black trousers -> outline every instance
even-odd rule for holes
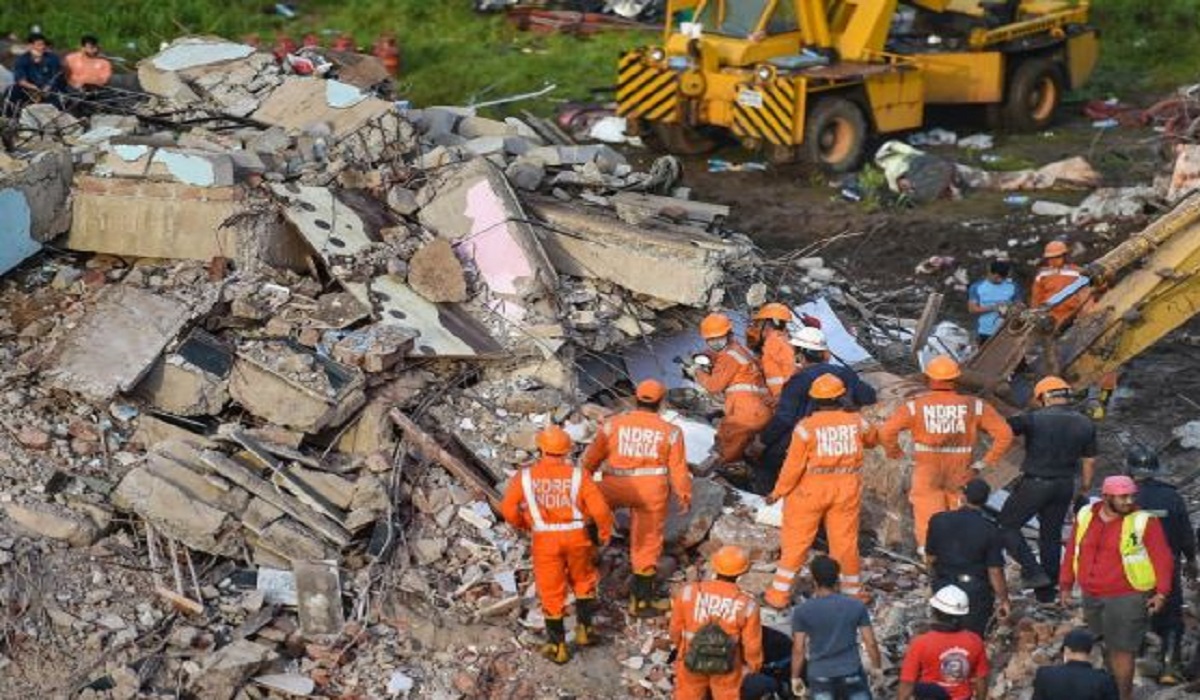
[[[758,464],[754,465],[752,491],[760,495],[767,495],[773,490],[781,471],[790,443],[790,431],[787,438],[766,446]]]
[[[1020,564],[1023,575],[1027,577],[1036,574],[1039,569],[1039,563],[1021,533],[1021,527],[1035,514],[1039,521],[1039,544],[1040,566],[1053,583],[1057,583],[1062,553],[1062,528],[1074,498],[1074,478],[1070,477],[1048,479],[1028,476],[1023,476],[1002,509],[998,519],[1004,546],[1009,555]]]
[[[982,638],[986,638],[985,631],[994,611],[995,599],[990,583],[986,576],[973,575],[967,576],[953,576],[943,573],[934,576],[931,589],[935,592],[948,585],[954,585],[960,588],[967,594],[969,602],[969,612],[963,621],[963,628],[976,632]]]
[[[1172,631],[1182,634],[1184,630],[1184,621],[1182,609],[1183,602],[1181,568],[1181,560],[1176,556],[1171,593],[1169,595],[1162,610],[1157,614],[1151,617],[1150,622],[1152,631],[1160,637]]]

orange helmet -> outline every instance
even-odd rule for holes
[[[648,379],[638,383],[635,394],[637,400],[649,403],[656,403],[662,400],[666,393],[666,387],[659,381],[652,379]]]
[[[791,310],[785,305],[781,303],[767,303],[760,308],[753,318],[754,321],[767,320],[780,321],[778,322],[787,323],[791,321],[793,317]]]
[[[1048,259],[1065,256],[1070,251],[1066,243],[1060,240],[1053,240],[1046,244],[1043,253],[1043,257]]]
[[[951,381],[956,379],[961,376],[961,370],[957,362],[949,356],[944,355],[940,355],[933,358],[926,366],[924,372],[929,379],[940,381]]]
[[[846,387],[842,380],[832,373],[826,373],[816,378],[810,386],[809,396],[814,399],[834,399],[843,395],[846,391]]]
[[[749,557],[745,550],[735,545],[725,545],[715,552],[711,561],[712,568],[719,575],[734,577],[744,574],[750,567]]]
[[[1047,393],[1061,391],[1069,391],[1071,387],[1068,383],[1059,377],[1055,376],[1047,376],[1038,381],[1034,388],[1034,397],[1040,399]]]
[[[732,323],[728,317],[723,314],[717,313],[713,313],[705,317],[700,324],[700,334],[703,338],[708,339],[722,338],[730,333],[733,329]]]
[[[560,426],[552,425],[537,433],[536,444],[543,454],[551,456],[564,456],[570,453],[572,446],[572,439]]]

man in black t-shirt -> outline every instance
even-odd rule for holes
[[[1014,434],[1025,438],[1025,453],[1020,480],[1001,510],[999,521],[1005,549],[1022,567],[1022,587],[1035,589],[1040,602],[1053,602],[1055,595],[1054,584],[1058,579],[1062,545],[1062,530],[1066,515],[1074,502],[1079,508],[1087,502],[1086,497],[1092,486],[1097,448],[1095,426],[1091,419],[1069,406],[1071,388],[1062,378],[1047,376],[1035,385],[1034,398],[1042,407],[1008,419]],[[1038,518],[1040,564],[1022,535],[1021,529],[1035,514]],[[1075,482],[1076,473],[1081,473],[1078,489]]]
[[[988,623],[999,601],[998,617],[1008,617],[1009,603],[1003,568],[1003,548],[998,527],[986,517],[983,510],[990,494],[990,486],[981,479],[972,479],[964,488],[965,504],[961,509],[936,514],[931,518],[926,546],[926,558],[931,568],[931,581],[934,592],[950,585],[956,585],[968,594],[970,610],[962,626],[984,637]]]

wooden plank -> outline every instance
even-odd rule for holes
[[[427,458],[437,463],[457,478],[486,498],[493,508],[499,508],[500,494],[486,479],[473,468],[447,451],[430,435],[423,430],[414,422],[396,408],[388,412],[391,419],[408,439],[412,440],[417,450]]]
[[[324,517],[314,509],[298,498],[282,492],[247,468],[237,463],[220,453],[207,450],[200,454],[206,465],[222,476],[278,508],[291,517],[315,531],[338,547],[346,547],[352,539],[350,534],[342,525]]]

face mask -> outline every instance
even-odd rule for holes
[[[726,348],[728,344],[727,338],[721,337],[723,338],[707,339],[706,344],[712,351],[720,351]]]

